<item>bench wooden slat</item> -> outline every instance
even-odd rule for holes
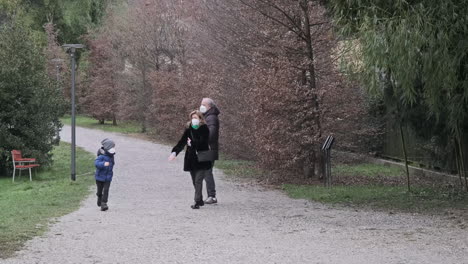
[[[14,167],[19,168],[31,168],[38,167],[41,165],[37,164],[33,164],[29,165],[17,165]]]

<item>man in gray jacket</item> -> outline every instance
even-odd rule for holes
[[[219,136],[219,120],[218,116],[220,113],[213,100],[209,98],[203,98],[200,108],[200,110],[204,115],[205,120],[207,125],[209,129],[209,143],[210,149],[216,152],[216,161],[219,157],[218,153],[219,149],[219,142],[218,144]],[[217,203],[215,184],[213,173],[213,168],[211,168],[205,177],[207,192],[208,197],[205,201],[206,204],[212,204]],[[214,167],[214,160],[213,165]]]

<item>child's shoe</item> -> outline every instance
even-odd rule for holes
[[[108,207],[106,203],[101,203],[101,211],[105,211],[108,210]]]

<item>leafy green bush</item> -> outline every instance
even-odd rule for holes
[[[9,22],[0,26],[0,171],[4,171],[7,166],[11,166],[10,153],[11,149],[19,149],[27,156],[32,156],[38,159],[40,163],[47,163],[50,159],[50,152],[54,144],[58,142],[58,132],[61,126],[59,118],[64,112],[64,106],[63,97],[58,89],[50,83],[45,66],[45,58],[41,48],[36,45],[33,39],[32,31],[17,23]]]

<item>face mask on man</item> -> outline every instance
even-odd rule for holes
[[[197,129],[200,127],[200,120],[198,119],[192,119],[191,124],[192,124],[192,128]]]
[[[207,108],[203,105],[201,105],[199,110],[201,111],[199,112],[206,113],[207,112]]]
[[[107,151],[111,154],[115,154],[115,148],[112,148]]]

